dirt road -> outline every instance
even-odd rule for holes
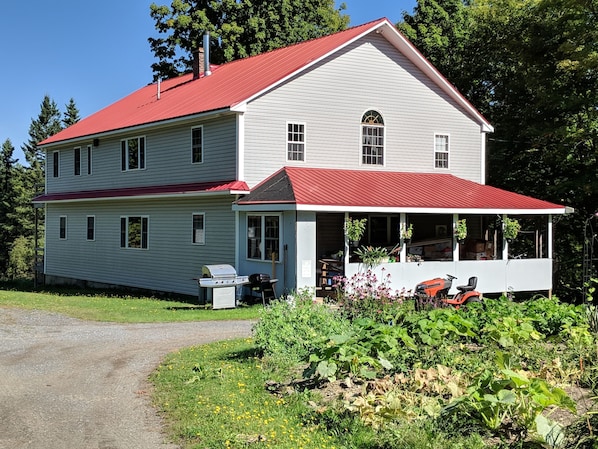
[[[252,323],[247,321],[144,324],[122,324],[87,322],[52,313],[6,308],[0,308],[0,448],[13,449],[173,449],[178,446],[166,443],[162,433],[160,420],[151,406],[148,391],[147,377],[166,354],[180,348],[225,339],[250,336]]]

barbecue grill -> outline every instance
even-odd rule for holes
[[[238,286],[249,283],[249,276],[238,276],[234,267],[227,264],[218,264],[214,265],[204,265],[202,268],[202,276],[198,279],[199,286],[206,289],[207,297],[208,302],[211,299],[213,309],[232,308],[236,307],[236,291]]]
[[[270,300],[275,299],[274,284],[279,280],[273,279],[268,274],[262,273],[255,273],[250,275],[248,279],[253,297],[253,293],[259,294],[261,298],[264,305],[270,302]]]

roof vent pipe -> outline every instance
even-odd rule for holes
[[[203,36],[204,61],[204,75],[207,76],[211,75],[210,64],[210,36],[209,32],[206,31]]]

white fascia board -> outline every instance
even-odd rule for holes
[[[550,209],[462,209],[440,208],[373,207],[361,206],[357,207],[345,206],[315,205],[273,204],[233,205],[233,210],[246,211],[271,211],[294,210],[301,211],[341,213],[345,212],[360,213],[401,213],[434,214],[456,214],[489,215],[499,214],[516,215],[536,215],[555,214],[557,215],[569,213],[568,208]]]
[[[97,198],[79,198],[59,200],[37,201],[32,201],[37,204],[61,204],[87,202],[110,201],[133,201],[142,200],[163,199],[182,198],[203,197],[226,196],[245,195],[251,193],[248,191],[230,190],[228,191],[207,192],[185,193],[161,194],[153,194],[129,196],[99,197]]]

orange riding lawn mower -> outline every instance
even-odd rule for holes
[[[453,306],[457,309],[469,303],[476,302],[480,302],[482,298],[482,294],[475,290],[477,285],[477,276],[470,277],[467,285],[456,286],[458,292],[454,297],[449,297],[449,291],[452,286],[452,281],[458,278],[447,273],[447,278],[436,278],[424,281],[416,285],[414,297],[416,310],[439,307]]]

